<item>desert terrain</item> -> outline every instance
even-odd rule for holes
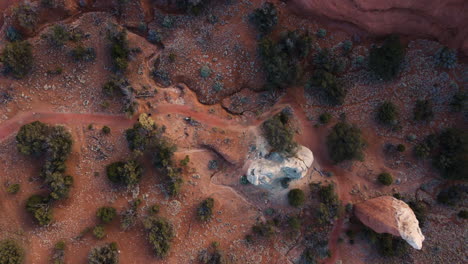
[[[0,80],[0,241],[13,241],[20,249],[21,261],[0,263],[116,263],[129,264],[152,263],[332,263],[464,263],[468,261],[467,206],[467,145],[468,30],[468,5],[463,1],[430,1],[426,5],[413,1],[350,1],[269,1],[275,8],[276,22],[265,32],[259,29],[252,14],[265,6],[265,1],[78,0],[14,1],[2,0],[0,4],[0,64],[3,68]],[[34,121],[65,128],[73,142],[63,162],[73,182],[66,196],[47,202],[53,212],[53,220],[41,226],[26,209],[28,198],[35,194],[50,195],[52,187],[43,180],[47,154],[37,157],[19,152],[19,130]],[[272,183],[252,184],[252,164],[277,152],[285,159],[303,159],[282,154],[266,134],[265,123],[288,115],[287,131],[291,137],[281,138],[279,145],[291,139],[294,146],[304,146],[313,153],[312,161],[298,178],[274,187]],[[397,226],[390,248],[398,252],[404,243],[403,252],[383,254],[374,234],[394,227],[383,217],[382,222],[369,224],[365,221],[367,207],[361,217],[353,212],[356,205],[381,196],[397,198],[410,205],[412,227],[424,235],[421,249],[411,247],[397,234],[403,227]],[[260,46],[267,37],[278,44],[288,30],[309,36],[306,55],[296,60],[294,51],[274,66],[297,67],[294,80],[269,88],[272,78]],[[448,128],[454,128],[463,135],[455,140],[461,150],[461,168],[448,178],[433,164],[438,154],[428,154],[423,158],[415,154],[428,135],[440,135]],[[172,143],[171,165],[158,166],[158,153],[164,147],[136,150],[131,148],[128,132],[135,124],[141,124],[147,117],[164,131],[150,140]],[[394,33],[405,51],[391,79],[376,77],[370,58]],[[330,135],[339,124],[351,124],[358,128],[360,156],[337,161],[330,146]],[[314,83],[315,73],[326,69],[335,59],[341,63],[333,77],[345,93],[338,103],[329,103]],[[136,185],[118,186],[110,182],[108,164],[135,159],[143,169]],[[155,218],[168,220],[173,231],[168,251],[159,256],[151,245],[145,220]],[[5,55],[6,46],[26,41],[30,44],[32,61],[26,63],[27,73],[19,77]],[[92,249],[110,243],[117,244],[118,262],[91,261]],[[383,102],[391,102],[397,113],[390,123],[384,124],[376,116]],[[95,214],[103,206],[116,208],[116,218],[105,225]],[[34,12],[33,26],[26,27],[18,14],[25,4]],[[415,118],[415,105],[420,101],[430,102],[429,118]],[[174,194],[168,186],[167,174],[175,167],[181,188]],[[135,222],[127,229],[122,224],[126,211],[136,202]],[[207,221],[200,219],[200,206],[208,197],[214,201]],[[447,67],[436,58],[445,49],[457,58]],[[331,206],[320,197],[323,186],[332,186]],[[302,203],[295,204],[290,197],[291,190],[297,189],[304,195]],[[125,67],[120,67],[116,45],[122,45],[125,50]],[[58,44],[53,32],[58,26],[68,31]],[[80,47],[88,48],[90,59],[74,56]],[[318,61],[322,51],[332,51],[323,67]],[[391,184],[384,184],[377,176],[384,172],[391,175]],[[441,193],[448,193],[455,201],[441,202]],[[207,249],[213,249],[219,258],[205,258]],[[100,236],[93,232],[97,226],[104,228],[105,234]],[[326,205],[332,207],[327,214],[318,209]],[[57,242],[64,242],[64,249],[57,249]],[[383,204],[381,210],[386,213],[389,206]],[[187,3],[188,8],[180,8],[180,2]]]

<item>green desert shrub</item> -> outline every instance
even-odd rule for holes
[[[316,87],[320,89],[319,91],[325,95],[325,99],[331,104],[335,105],[339,105],[343,104],[347,93],[347,91],[340,81],[337,79],[336,75],[331,72],[321,69],[317,69],[319,70],[315,70],[309,83],[312,87]]]
[[[292,128],[289,124],[289,117],[287,113],[283,112],[269,119],[262,124],[263,133],[268,143],[273,149],[273,151],[280,152],[292,156],[296,153],[297,149],[297,144],[294,140],[294,132]]]
[[[8,26],[6,29],[5,36],[7,40],[8,41],[12,42],[17,41],[19,41],[23,39],[23,37],[20,31],[19,31],[13,26]]]
[[[305,201],[305,196],[304,192],[300,189],[293,189],[289,191],[288,196],[288,201],[291,206],[295,207],[299,207],[303,205]]]
[[[213,198],[207,198],[201,203],[200,204],[197,209],[197,216],[200,221],[206,221],[210,220],[213,214],[214,200]]]
[[[88,264],[118,264],[119,262],[119,254],[118,250],[117,245],[115,242],[111,242],[113,243],[106,244],[102,246],[96,247],[91,250],[88,256]]]
[[[107,135],[111,133],[111,131],[110,127],[106,126],[103,126],[102,128],[102,132]]]
[[[20,188],[20,184],[12,184],[7,187],[7,192],[10,194],[15,194],[19,192]]]
[[[110,52],[112,60],[112,63],[117,72],[123,72],[127,69],[130,52],[130,50],[127,38],[127,32],[124,30],[119,31],[115,29],[109,31],[108,37],[110,41]]]
[[[24,260],[24,251],[15,241],[7,239],[4,239],[0,241],[0,264],[22,264]]]
[[[33,217],[36,223],[40,225],[40,226],[44,226],[49,224],[51,223],[53,219],[52,214],[52,210],[49,203],[49,199],[40,195],[34,195],[30,197],[29,197],[27,201],[26,202],[26,209]]]
[[[94,61],[94,60],[96,57],[96,53],[93,47],[84,47],[84,46],[80,44],[71,50],[70,54],[74,61],[79,62],[81,61],[86,62]]]
[[[180,160],[179,165],[180,163],[180,166],[184,167],[188,166],[188,165],[190,161],[190,157],[187,155],[183,158],[185,159]]]
[[[320,123],[324,124],[328,124],[332,118],[332,115],[329,113],[324,113],[320,115],[319,118]]]
[[[277,25],[278,21],[278,12],[274,4],[269,2],[265,2],[260,8],[255,9],[253,13],[250,16],[251,21],[254,23],[257,28],[262,34],[266,34],[268,33]]]
[[[395,77],[398,73],[405,56],[405,47],[401,43],[399,37],[395,36],[388,36],[381,47],[375,47],[370,50],[369,65],[370,69],[379,77],[385,80],[389,80]]]
[[[199,254],[198,256],[198,260],[200,264],[228,264],[232,263],[219,248],[217,245],[212,245],[210,248],[202,250]]]
[[[424,121],[432,119],[434,115],[431,102],[428,100],[418,100],[415,105],[414,109],[413,110],[413,116],[414,120],[419,121]]]
[[[468,219],[468,211],[466,210],[460,210],[458,214],[456,215],[459,217],[463,219]]]
[[[451,102],[450,105],[453,111],[456,112],[464,111],[466,108],[466,102],[468,98],[468,95],[465,93],[467,92],[457,92],[453,97]]]
[[[253,226],[252,227],[252,232],[257,235],[268,238],[274,235],[275,234],[275,230],[274,223],[271,221],[265,221],[267,222],[262,222],[258,223]]]
[[[340,122],[334,126],[331,131],[327,137],[326,142],[329,154],[331,159],[336,163],[338,163],[347,160],[352,160],[356,159],[361,160],[363,159],[363,149],[365,148],[366,144],[361,134],[360,129],[353,125],[344,122]]]
[[[95,226],[93,230],[93,234],[95,238],[100,239],[104,238],[106,234],[105,233],[104,226],[100,225],[96,225],[98,226]]]
[[[468,157],[467,153],[468,149],[468,137],[467,132],[453,128],[449,128],[441,132],[438,137],[437,140],[439,144],[435,149],[436,152],[433,156],[432,160],[433,164],[439,171],[444,178],[458,180],[466,180],[468,177]]]
[[[389,186],[393,183],[393,178],[390,173],[384,172],[385,173],[380,173],[377,178],[380,183],[384,185]]]
[[[112,183],[125,185],[126,186],[132,186],[136,185],[140,181],[143,171],[142,167],[138,162],[134,160],[123,162],[121,161],[112,163],[106,167],[107,177]]]
[[[36,8],[31,5],[28,3],[22,3],[13,9],[13,14],[17,23],[22,27],[29,30],[34,30],[37,24],[38,20],[38,16]]]
[[[396,125],[399,115],[399,113],[397,107],[393,103],[389,101],[385,101],[378,107],[377,112],[377,118],[382,124],[389,125]]]
[[[101,220],[104,223],[109,223],[115,218],[116,214],[116,209],[112,207],[106,206],[99,208],[96,213],[97,218]]]
[[[366,235],[375,245],[380,255],[387,257],[402,256],[407,252],[408,248],[406,241],[398,237],[395,237],[390,234],[386,233],[378,234],[373,231],[369,229],[366,229]]]
[[[312,37],[307,33],[301,33],[298,31],[288,31],[282,33],[278,41],[274,41],[269,38],[262,38],[259,43],[258,51],[262,60],[263,68],[266,75],[266,81],[265,88],[271,90],[281,88],[285,88],[301,79],[303,64],[311,49],[311,45]]]
[[[468,192],[468,188],[464,185],[453,185],[451,186],[443,189],[438,193],[437,197],[437,201],[440,203],[447,205],[454,206],[458,204],[465,199]]]
[[[15,78],[22,78],[26,76],[32,69],[33,57],[31,46],[28,41],[17,41],[6,44],[0,55],[0,60],[4,65],[6,71],[11,73]]]
[[[57,24],[50,28],[49,32],[45,36],[45,37],[49,43],[53,46],[60,47],[64,45],[70,38],[70,33],[66,27],[66,26],[59,24]]]
[[[405,145],[401,144],[398,144],[396,148],[398,152],[404,152],[406,149]]]
[[[169,252],[174,236],[174,231],[172,225],[167,219],[161,218],[150,217],[144,220],[144,224],[147,234],[147,238],[155,255],[160,258],[166,257]]]
[[[203,78],[207,78],[212,74],[212,70],[210,69],[208,65],[205,65],[200,68],[200,76]]]
[[[60,241],[56,243],[53,249],[53,254],[51,259],[51,263],[54,264],[65,264],[65,246],[66,246],[64,241]]]
[[[47,146],[46,142],[48,138],[48,131],[49,127],[45,124],[36,120],[35,122],[30,123],[22,126],[16,136],[17,146],[19,152],[26,155],[30,155],[39,156],[43,154],[46,150]]]
[[[420,226],[422,227],[425,225],[427,214],[427,209],[423,202],[418,200],[413,200],[415,201],[409,201],[408,204],[415,214]]]
[[[454,50],[450,49],[447,47],[441,47],[436,53],[434,57],[435,57],[435,61],[436,65],[447,69],[454,69],[457,63],[457,52]]]
[[[327,30],[322,28],[321,28],[317,30],[316,35],[317,37],[321,38],[325,38],[327,34]]]

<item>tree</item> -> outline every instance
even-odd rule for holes
[[[211,219],[213,212],[214,203],[214,199],[212,198],[207,198],[198,206],[197,211],[197,216],[200,221],[207,221]]]
[[[119,255],[117,245],[115,242],[111,242],[113,243],[103,245],[103,246],[96,247],[92,249],[88,256],[88,264],[118,264],[119,262]]]
[[[288,200],[290,205],[294,207],[299,207],[304,204],[305,199],[305,195],[303,191],[300,189],[293,189],[289,191],[288,196]]]
[[[115,218],[116,214],[116,209],[112,207],[106,206],[102,207],[101,207],[97,210],[96,215],[103,223],[109,223]]]
[[[294,140],[294,133],[293,129],[289,126],[289,118],[287,114],[283,112],[271,118],[263,123],[262,126],[263,134],[271,147],[273,148],[273,151],[279,152],[287,155],[292,156],[296,153],[297,149],[297,144]]]
[[[166,256],[169,252],[173,238],[174,238],[174,233],[172,225],[169,221],[163,218],[159,217],[148,217],[143,223],[145,228],[147,232],[147,238],[152,247],[154,254],[158,257],[162,258]]]
[[[390,186],[393,182],[393,178],[390,173],[385,172],[384,173],[380,173],[378,176],[378,181],[382,184],[386,186]]]
[[[366,145],[365,141],[362,136],[360,129],[353,125],[343,122],[338,122],[332,129],[332,130],[327,137],[326,142],[329,154],[331,159],[336,163],[338,163],[347,160],[352,160],[356,159],[361,160],[363,159],[363,150]]]
[[[395,36],[388,36],[381,47],[374,47],[370,50],[369,65],[370,69],[379,77],[385,80],[389,80],[395,77],[398,73],[400,69],[401,63],[403,62],[405,54],[405,47],[401,43],[399,37]]]
[[[0,60],[5,66],[7,71],[12,73],[15,78],[22,78],[26,76],[30,72],[32,68],[33,58],[31,47],[28,41],[16,41],[11,43],[7,43],[0,55]]]
[[[110,52],[112,60],[113,65],[118,72],[125,72],[128,66],[128,61],[130,53],[130,50],[127,38],[127,32],[124,30],[118,31],[117,29],[113,29],[109,31],[108,37],[111,43],[110,46]]]
[[[378,107],[377,112],[377,118],[382,124],[389,125],[396,125],[399,114],[397,107],[391,102],[389,101],[385,101]]]
[[[22,264],[24,259],[24,251],[15,241],[7,239],[5,239],[0,241],[0,264]]]
[[[255,9],[253,13],[251,15],[251,20],[262,34],[266,34],[268,33],[277,25],[278,21],[278,13],[276,8],[273,3],[267,2],[266,2],[259,8]]]
[[[139,183],[143,173],[143,170],[140,164],[135,160],[131,160],[126,162],[118,161],[120,162],[115,162],[107,166],[106,170],[108,179],[112,182],[118,184],[122,184],[126,186],[133,186]]]
[[[35,220],[40,226],[44,226],[50,224],[53,219],[52,214],[52,210],[49,205],[49,201],[47,198],[40,195],[34,195],[30,197],[29,197],[26,203],[26,210],[33,216]]]
[[[330,103],[335,105],[339,105],[343,104],[347,93],[347,91],[343,85],[339,82],[336,76],[332,73],[328,71],[321,69],[317,69],[310,80],[310,84],[314,87],[318,87],[323,94],[324,94],[326,98]]]

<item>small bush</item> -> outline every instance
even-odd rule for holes
[[[200,221],[206,221],[210,220],[213,214],[214,200],[213,198],[207,198],[198,206],[197,211],[197,216]]]
[[[39,226],[44,226],[49,224],[53,221],[52,214],[52,210],[49,205],[49,200],[45,197],[38,195],[34,195],[30,197],[29,197],[27,201],[26,202],[26,209],[34,218],[37,224],[41,225]]]
[[[413,112],[414,116],[414,120],[419,121],[425,121],[433,118],[434,114],[433,115],[432,105],[430,101],[428,100],[418,100],[415,105]]]
[[[98,209],[96,215],[103,223],[109,223],[115,218],[116,214],[116,209],[112,207],[108,207],[106,206]]]
[[[78,62],[82,61],[87,62],[94,61],[94,60],[96,57],[96,53],[93,47],[84,47],[84,46],[80,44],[73,49],[71,50],[70,54],[74,61]]]
[[[207,78],[211,75],[212,71],[207,65],[205,65],[200,68],[200,76],[203,78]]]
[[[0,241],[0,263],[3,264],[22,264],[24,259],[24,251],[15,241],[7,239],[4,239]]]
[[[143,173],[143,170],[140,164],[137,161],[131,160],[126,162],[116,162],[111,164],[107,166],[106,170],[108,179],[112,182],[116,184],[122,184],[126,186],[133,186],[137,184],[140,180]]]
[[[102,128],[102,132],[107,135],[111,133],[111,129],[107,126],[103,126]]]
[[[324,113],[320,115],[319,118],[320,123],[324,124],[328,124],[332,118],[332,115],[329,113]]]
[[[67,28],[63,25],[58,24],[49,29],[49,33],[45,36],[49,43],[53,46],[60,47],[64,45],[70,38],[70,34]]]
[[[11,42],[18,41],[22,40],[23,38],[22,34],[16,28],[12,26],[8,26],[5,33],[6,35],[6,39]]]
[[[160,206],[157,204],[155,204],[149,208],[149,213],[153,215],[156,214],[158,214],[160,210]]]
[[[378,175],[378,181],[382,184],[388,186],[390,186],[393,182],[393,176],[392,178],[391,174],[384,172],[386,173],[382,173]]]
[[[188,166],[188,165],[190,161],[190,158],[187,154],[184,159],[180,160],[180,166],[184,167]]]
[[[33,57],[32,53],[31,46],[28,41],[18,41],[6,44],[0,56],[0,61],[3,62],[7,72],[11,72],[15,78],[22,78],[26,76],[30,72],[32,68]]]
[[[398,144],[396,149],[397,149],[398,152],[404,152],[406,149],[405,145],[401,144]]]
[[[104,227],[101,225],[97,225],[93,230],[93,234],[95,238],[100,239],[104,238],[106,234],[105,233]]]
[[[267,237],[268,238],[274,235],[275,233],[274,223],[272,221],[268,221],[266,222],[262,222],[255,225],[252,228],[253,233],[263,237]]]
[[[152,30],[149,30],[147,40],[148,38],[148,41],[154,44],[158,44],[162,43],[163,37],[161,32],[154,30],[150,29]]]
[[[113,65],[117,71],[123,72],[127,69],[128,65],[128,61],[130,53],[130,50],[127,38],[127,34],[125,30],[119,31],[115,30],[109,32],[109,39],[111,44],[110,47],[110,51]]]
[[[466,108],[466,102],[468,98],[468,95],[464,92],[459,92],[454,95],[450,104],[452,108],[453,111],[456,112],[464,111]]]
[[[399,37],[395,36],[391,36],[386,39],[381,47],[375,47],[370,50],[369,65],[370,69],[379,77],[385,80],[389,80],[395,77],[398,73],[400,69],[400,66],[404,59],[405,53],[405,47],[400,43]]]
[[[393,102],[385,101],[378,107],[377,112],[377,118],[382,124],[389,125],[396,125],[399,114],[397,107],[392,103]]]
[[[293,189],[289,191],[288,196],[288,200],[290,205],[294,207],[299,207],[303,205],[305,201],[305,196],[304,192],[300,189]]]
[[[318,29],[316,33],[317,37],[321,38],[325,38],[327,34],[327,30],[326,30],[322,28],[320,29]]]
[[[467,153],[468,147],[468,137],[467,132],[452,128],[443,130],[436,139],[438,145],[434,147],[436,152],[432,159],[433,164],[439,171],[444,178],[458,180],[466,180],[468,177],[468,157]]]
[[[315,71],[310,80],[310,84],[314,87],[318,87],[320,92],[324,94],[328,102],[334,105],[339,105],[343,104],[347,93],[346,89],[333,73],[322,69],[319,69]]]
[[[32,6],[28,3],[23,3],[25,4],[20,4],[16,7],[13,10],[14,16],[18,24],[22,27],[29,30],[33,30],[37,24],[38,18],[37,10]]]
[[[456,215],[459,217],[463,219],[468,219],[468,211],[466,210],[460,210],[458,214]]]
[[[297,150],[297,144],[294,140],[294,132],[288,123],[289,123],[289,118],[286,113],[282,112],[266,121],[262,124],[263,133],[269,144],[273,149],[273,151],[280,152],[293,156]]]
[[[427,215],[427,211],[426,207],[422,201],[409,201],[408,204],[415,214],[420,226],[423,227],[425,224]]]
[[[266,34],[268,33],[277,25],[278,21],[278,13],[276,8],[273,3],[267,2],[266,2],[259,8],[254,10],[254,11],[251,15],[251,19],[257,28],[262,34]]]
[[[460,185],[454,185],[440,191],[438,195],[437,196],[437,200],[438,202],[446,205],[453,206],[457,205],[460,201],[463,201],[463,198],[467,196],[466,195],[468,191],[466,186]]]
[[[434,56],[435,58],[436,65],[447,69],[454,69],[457,63],[457,54],[455,50],[452,50],[447,47],[441,47]]]
[[[20,184],[12,184],[8,186],[7,191],[10,194],[14,194],[18,193],[18,192],[20,189]]]
[[[355,159],[362,160],[363,158],[363,150],[366,144],[363,138],[359,129],[353,125],[344,122],[340,122],[333,127],[332,130],[327,137],[326,142],[329,154],[332,160],[337,163],[347,160],[351,160]]]
[[[102,246],[96,247],[92,249],[88,256],[88,264],[119,264],[119,260],[118,256],[119,256],[117,245],[115,242],[108,244]]]
[[[170,222],[163,218],[159,218],[149,217],[144,222],[144,226],[147,232],[147,238],[153,250],[154,254],[158,257],[162,258],[166,256],[169,252],[173,238],[174,238],[174,233],[173,228]]]

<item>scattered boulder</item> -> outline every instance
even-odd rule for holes
[[[273,188],[280,185],[280,181],[285,178],[293,180],[301,179],[306,173],[311,166],[314,159],[311,150],[303,146],[299,146],[296,155],[293,157],[288,157],[283,154],[274,152],[266,156],[253,161],[250,165],[247,171],[247,180],[254,185],[260,186],[266,188]]]
[[[418,221],[413,211],[406,203],[391,196],[381,196],[381,197],[370,199],[355,205],[354,210],[356,217],[364,224],[378,233],[388,233],[402,238],[410,244],[414,248],[420,250],[422,247],[422,243],[425,239],[420,229]]]

